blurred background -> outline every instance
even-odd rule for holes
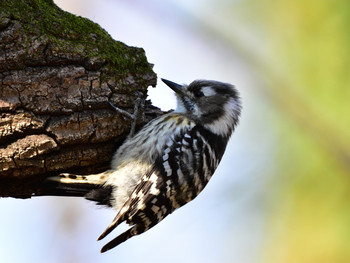
[[[1,215],[0,262],[153,262],[236,262],[240,263],[281,262],[350,262],[350,73],[350,2],[345,0],[286,0],[282,1],[262,0],[148,0],[116,1],[108,0],[54,0],[62,9],[90,19],[105,28],[113,38],[129,45],[144,48],[149,62],[155,64],[154,69],[158,76],[180,83],[188,83],[197,78],[213,79],[232,83],[240,90],[243,101],[243,110],[241,122],[231,140],[223,159],[212,180],[197,199],[175,212],[149,231],[122,244],[113,250],[101,255],[99,251],[105,241],[95,241],[115,216],[116,211],[99,208],[88,201],[71,198],[36,198],[29,200],[2,199],[0,203]],[[166,110],[176,107],[172,91],[159,81],[157,88],[150,88],[149,93],[154,104]]]

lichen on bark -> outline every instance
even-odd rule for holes
[[[0,196],[30,197],[37,184],[47,176],[64,171],[87,173],[98,172],[107,168],[113,153],[127,135],[131,121],[113,111],[108,103],[110,101],[119,107],[132,111],[135,99],[139,96],[145,99],[147,95],[147,87],[156,85],[156,76],[147,60],[143,48],[129,47],[121,42],[113,40],[108,33],[98,25],[85,18],[75,16],[60,9],[50,0],[14,0],[0,2],[0,182]],[[161,113],[148,102],[138,127]]]

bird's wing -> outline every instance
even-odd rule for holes
[[[152,227],[179,206],[174,203],[173,193],[174,191],[173,179],[179,169],[179,160],[183,154],[183,146],[188,146],[183,132],[177,136],[171,137],[166,144],[162,152],[162,156],[158,157],[150,170],[142,176],[129,198],[122,207],[117,215],[112,222],[97,240],[101,240],[117,227],[121,223],[124,221],[133,226],[131,228],[113,240],[103,247],[102,252],[106,251],[114,247],[123,242],[132,236],[140,234]]]
[[[151,216],[147,208],[149,203],[153,201],[155,206],[164,200],[156,200],[161,197],[161,189],[165,186],[162,178],[160,166],[156,163],[140,180],[129,198],[122,207],[115,218],[97,240],[101,240],[116,228],[121,222],[127,221],[132,227],[128,230],[111,241],[102,248],[101,252],[104,252],[118,245],[131,237],[142,233],[154,225],[148,218]],[[140,211],[144,211],[144,215],[140,215]],[[158,222],[163,218],[162,216]]]

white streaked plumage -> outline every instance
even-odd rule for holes
[[[118,236],[103,247],[102,252],[109,250],[133,236],[143,233],[155,225],[174,210],[191,201],[201,192],[211,178],[223,155],[228,141],[238,122],[241,109],[241,102],[237,91],[232,85],[215,81],[199,80],[193,82],[189,85],[179,85],[170,81],[162,80],[177,93],[177,107],[175,111],[164,115],[152,121],[145,126],[134,136],[125,141],[113,156],[111,169],[101,174],[86,176],[73,176],[64,174],[57,180],[62,186],[73,184],[77,187],[88,183],[96,188],[85,194],[87,198],[113,207],[119,213],[98,240],[103,238],[122,222],[126,221],[132,227],[125,232]]]

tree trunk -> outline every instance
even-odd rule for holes
[[[147,93],[147,87],[156,85],[156,76],[146,58],[143,49],[128,46],[111,38],[105,30],[87,19],[70,14],[61,10],[50,0],[13,0],[0,2],[0,116],[0,196],[6,196],[26,198],[31,196],[45,177],[61,172],[94,173],[107,169],[113,153],[127,136],[132,121],[115,112],[108,102],[132,112],[135,99],[139,96],[145,100]],[[144,117],[137,123],[139,127],[162,112],[148,103],[142,111]]]

